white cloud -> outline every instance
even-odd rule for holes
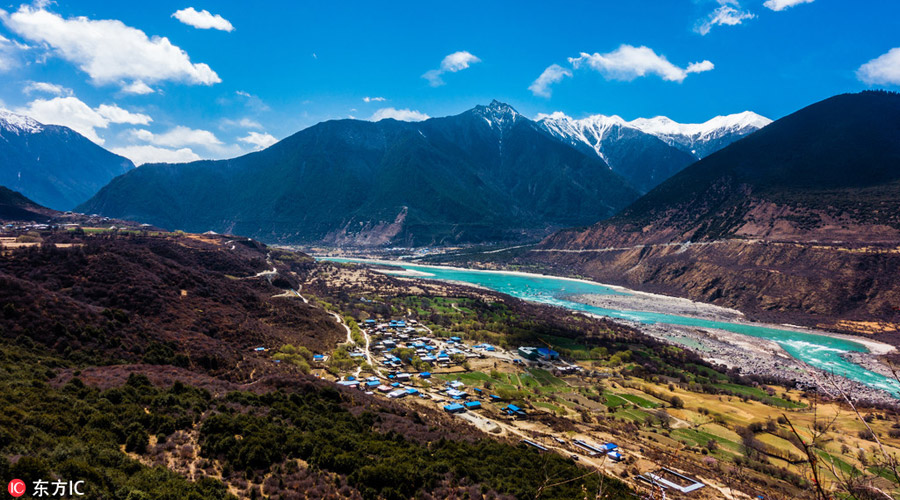
[[[767,0],[763,5],[768,8],[774,11],[781,11],[794,6],[807,3],[811,3],[815,0]]]
[[[227,119],[223,119],[221,123],[223,127],[236,127],[242,128],[249,129],[261,129],[263,128],[262,124],[257,121],[246,117],[239,120]]]
[[[149,124],[152,120],[148,115],[130,112],[116,105],[101,104],[97,109],[97,112],[112,123],[134,124],[143,125]]]
[[[189,148],[183,148],[175,150],[148,145],[132,145],[130,146],[120,147],[111,149],[111,151],[129,159],[137,165],[149,163],[180,163],[194,161],[203,159]]]
[[[370,118],[369,121],[378,121],[389,118],[401,121],[421,121],[430,118],[427,114],[418,111],[407,109],[396,109],[392,107],[378,109]]]
[[[551,97],[551,91],[550,86],[561,81],[566,77],[571,77],[573,76],[571,71],[556,64],[553,64],[545,69],[541,74],[528,88],[535,96]]]
[[[96,128],[107,128],[110,123],[148,124],[153,120],[147,115],[130,112],[115,105],[104,104],[95,109],[90,107],[76,97],[56,97],[48,100],[42,99],[36,99],[23,108],[18,108],[17,112],[31,117],[43,123],[67,126],[96,143],[101,145],[105,142],[97,133]]]
[[[445,83],[441,77],[444,73],[451,72],[457,72],[467,68],[472,64],[482,62],[479,58],[466,51],[458,51],[445,56],[441,63],[440,68],[429,71],[421,76],[428,80],[430,85],[434,87],[443,85]]]
[[[681,82],[691,73],[696,73],[713,69],[715,65],[706,60],[690,64],[686,69],[677,66],[668,61],[664,56],[656,54],[652,49],[644,46],[639,47],[623,44],[616,50],[605,54],[593,53],[595,54],[581,53],[579,57],[569,58],[569,62],[577,69],[584,65],[600,73],[608,79],[628,81],[651,74],[659,75],[663,80]]]
[[[369,97],[367,96],[363,98],[363,101],[367,103],[372,102],[381,102],[386,101],[386,98],[382,97]]]
[[[273,136],[267,133],[251,132],[245,137],[242,137],[237,140],[254,146],[258,150],[264,149],[276,143],[277,139]]]
[[[122,87],[121,91],[127,94],[144,95],[156,92],[156,91],[142,81],[138,80],[133,82]]]
[[[234,30],[233,25],[219,14],[214,15],[206,10],[197,11],[192,7],[187,8],[177,11],[171,15],[181,22],[199,29],[213,29],[230,32]]]
[[[857,71],[857,77],[862,81],[871,85],[896,85],[900,86],[900,47],[890,50],[886,53],[862,65]]]
[[[719,0],[720,6],[710,13],[708,17],[702,22],[698,24],[695,30],[702,35],[708,34],[713,26],[731,26],[740,25],[745,20],[754,19],[756,15],[747,11],[739,10],[739,6],[736,0]]]
[[[42,93],[60,96],[69,96],[73,95],[73,90],[60,85],[47,82],[41,82],[29,81],[23,89],[24,93],[29,95],[33,93]]]
[[[245,105],[250,108],[254,109],[258,111],[268,111],[270,108],[262,99],[257,96],[245,91],[241,90],[236,90],[235,94],[244,100]]]
[[[156,134],[145,129],[138,129],[130,131],[130,134],[137,139],[159,146],[178,148],[191,145],[203,147],[216,150],[223,144],[212,132],[200,129],[193,129],[183,126],[176,126],[168,131],[160,134]]]
[[[164,37],[148,37],[143,31],[128,26],[117,20],[93,20],[86,17],[74,17],[66,19],[42,8],[23,5],[15,12],[10,14],[0,9],[0,18],[9,29],[26,39],[47,45],[60,57],[76,65],[90,76],[95,84],[115,84],[126,87],[140,81],[145,84],[166,81],[178,81],[194,84],[211,85],[222,81],[208,65],[201,63],[192,63],[187,53]]]
[[[707,60],[702,61],[689,64],[685,71],[687,73],[699,73],[709,71],[714,69],[715,65],[711,62]]]
[[[0,71],[4,71],[8,70],[12,68],[14,64],[11,55],[13,45],[4,37],[0,34]]]

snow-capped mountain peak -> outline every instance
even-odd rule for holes
[[[659,116],[648,119],[640,118],[632,121],[628,124],[642,131],[661,138],[671,136],[691,136],[695,137],[720,136],[726,133],[732,133],[747,130],[755,131],[769,124],[771,120],[755,113],[750,111],[715,117],[702,123],[678,123],[664,116]]]
[[[497,128],[501,130],[505,130],[517,121],[522,118],[521,114],[508,104],[493,99],[490,104],[486,106],[476,106],[473,111],[477,115],[484,119],[487,124],[492,128]]]
[[[566,138],[573,142],[582,143],[587,145],[605,159],[602,144],[612,133],[621,134],[623,129],[630,129],[656,137],[669,145],[685,151],[699,159],[718,150],[734,141],[771,123],[769,119],[750,111],[715,117],[702,123],[680,123],[664,116],[658,116],[651,118],[639,118],[628,122],[618,116],[594,115],[579,119],[574,119],[561,112],[537,115],[536,119],[545,129],[553,135]]]
[[[41,132],[44,128],[42,124],[31,118],[23,115],[17,114],[5,109],[0,109],[0,128],[16,134],[23,133],[36,133]]]
[[[540,114],[535,118],[551,135],[566,139],[574,145],[582,143],[588,146],[605,161],[610,162],[603,150],[603,141],[620,128],[628,125],[626,121],[617,115],[609,116],[599,114],[580,119],[574,119],[558,111],[548,115]]]

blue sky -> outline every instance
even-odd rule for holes
[[[106,147],[139,161],[227,157],[254,150],[322,120],[352,117],[366,119],[393,116],[409,119],[454,114],[494,98],[508,102],[529,117],[560,110],[576,118],[592,114],[617,114],[627,119],[664,115],[681,122],[701,122],[716,115],[751,110],[774,119],[836,93],[900,86],[900,2],[889,0],[700,0],[529,2],[476,1],[438,2],[271,2],[253,5],[246,2],[103,2],[62,1],[2,5],[0,25],[0,107],[31,114],[42,121],[69,125]]]

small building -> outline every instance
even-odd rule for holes
[[[559,358],[559,354],[557,351],[547,348],[542,347],[537,349],[537,354],[539,358],[547,361],[558,360]]]
[[[572,441],[574,445],[579,447],[587,451],[590,456],[594,456],[602,454],[606,454],[609,450],[607,449],[605,445],[600,446],[589,443],[580,439],[576,439]]]
[[[527,439],[523,439],[521,442],[525,444],[533,447],[539,450],[540,451],[547,451],[549,450],[545,447],[533,441]]]
[[[500,396],[491,394],[489,397],[491,401],[497,403],[502,402],[502,398]]]
[[[466,409],[471,410],[481,409],[482,406],[480,401],[471,401],[466,403],[465,404]]]
[[[454,389],[448,389],[446,392],[447,396],[457,399],[467,397],[467,393],[463,391],[458,390]]]
[[[523,358],[534,361],[538,359],[537,348],[533,347],[526,347],[524,346],[517,349],[518,354]]]
[[[676,472],[670,469],[664,467],[653,473],[647,473],[638,477],[656,486],[659,486],[665,489],[670,489],[684,493],[689,493],[705,487],[704,483]]]
[[[623,457],[619,452],[613,451],[611,451],[607,453],[607,457],[609,458],[616,463],[622,461]]]
[[[419,394],[419,391],[415,388],[407,388],[406,391],[407,395],[414,395]]]
[[[462,404],[456,403],[450,403],[452,404],[445,405],[444,408],[445,411],[452,414],[465,412],[465,408]]]
[[[501,409],[501,411],[504,411],[508,416],[522,417],[526,416],[526,412],[522,409],[515,405],[511,404]]]
[[[390,398],[401,398],[407,396],[408,394],[406,390],[401,388],[390,392],[387,396]]]
[[[431,373],[429,372],[421,372],[419,375],[420,378],[429,378],[431,377]]]

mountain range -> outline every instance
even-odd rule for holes
[[[0,184],[23,194],[41,205],[58,210],[68,210],[85,201],[115,177],[134,169],[134,165],[130,160],[110,152],[69,128],[63,126],[43,124],[31,118],[0,109]]]
[[[607,162],[613,170],[623,176],[641,192],[646,192],[690,164],[771,123],[769,119],[748,111],[741,113],[716,117],[699,124],[681,124],[661,115],[650,119],[641,118],[628,122],[618,116],[593,115],[582,119],[574,119],[560,112],[538,116],[538,123],[550,134],[585,152],[597,154]]]
[[[515,241],[543,236],[558,228],[586,224],[611,216],[640,194],[596,155],[588,155],[547,135],[540,126],[505,104],[495,101],[454,116],[430,119],[422,122],[340,120],[324,122],[298,132],[263,151],[228,160],[172,165],[145,165],[113,180],[77,210],[136,220],[172,229],[225,232],[285,243],[310,243],[413,246],[488,241]]]
[[[758,132],[690,166],[667,180],[612,218],[584,231],[559,233],[551,241],[563,242],[571,236],[571,244],[583,247],[611,244],[694,242],[736,237],[784,241],[895,241],[900,232],[900,93],[865,92],[836,96],[805,108],[781,119]]]
[[[534,239],[563,227],[588,224],[613,215],[647,189],[692,162],[694,157],[656,137],[626,124],[614,135],[603,136],[601,148],[590,148],[561,133],[561,122],[529,120],[509,105],[495,101],[457,115],[416,122],[340,120],[324,122],[304,130],[263,151],[229,160],[196,162],[184,165],[146,165],[115,180],[78,208],[82,211],[149,222],[163,227],[245,234],[270,242],[373,246],[388,245],[412,246]],[[707,140],[736,140],[753,127],[738,120],[722,117],[719,129],[710,125],[699,132],[685,124],[685,138],[693,132],[692,144],[707,144]]]
[[[592,277],[597,280],[734,307],[761,319],[874,335],[893,335],[900,330],[900,285],[894,277],[900,275],[900,255],[896,251],[900,236],[900,94],[878,91],[836,96],[809,106],[779,120],[682,170],[611,218],[587,227],[560,231],[517,260]]]

